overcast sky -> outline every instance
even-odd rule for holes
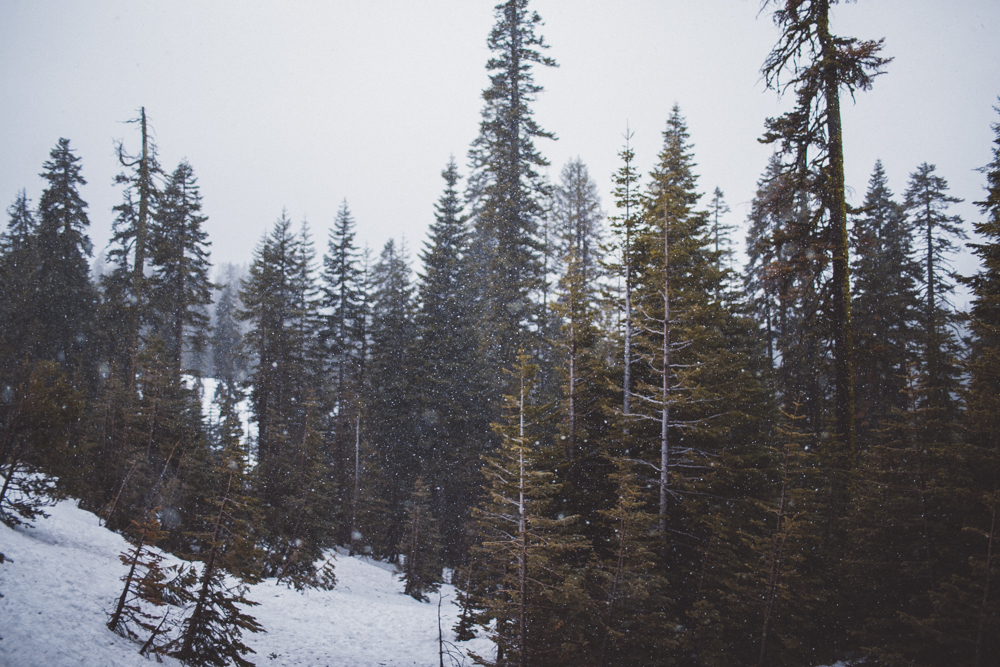
[[[346,198],[357,222],[358,241],[378,251],[388,238],[405,237],[413,257],[421,250],[443,182],[439,174],[453,153],[464,175],[469,145],[478,132],[494,0],[151,1],[0,0],[0,205],[8,206],[22,187],[35,204],[43,186],[37,175],[59,137],[67,137],[82,160],[94,247],[105,248],[120,190],[111,183],[116,172],[115,139],[134,152],[140,143],[136,126],[123,123],[145,105],[166,170],[187,158],[200,181],[214,262],[249,262],[255,245],[285,208],[294,221],[308,220],[321,253],[340,202]],[[764,119],[788,108],[794,100],[764,89],[758,69],[779,34],[757,0],[533,0],[545,24],[540,30],[560,67],[536,71],[536,81],[545,87],[534,104],[537,120],[559,140],[538,142],[554,181],[567,160],[580,156],[603,194],[605,211],[611,211],[610,185],[628,123],[643,175],[651,168],[671,106],[677,102],[688,121],[702,192],[721,187],[732,209],[729,222],[741,225],[771,149],[758,143]],[[989,162],[1000,77],[1000,3],[995,0],[862,0],[834,8],[834,32],[865,39],[885,37],[885,54],[895,59],[871,91],[844,105],[846,171],[853,204],[861,203],[875,159],[882,158],[894,192],[901,196],[910,173],[922,162],[934,163],[965,203],[953,208],[970,222],[981,215],[971,202],[982,198],[984,177],[974,169]],[[971,272],[976,262],[964,259],[958,268]]]

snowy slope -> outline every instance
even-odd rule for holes
[[[96,516],[77,507],[75,501],[64,501],[49,509],[50,519],[39,519],[33,527],[14,530],[0,524],[0,551],[13,561],[0,565],[0,665],[4,667],[64,667],[79,665],[107,667],[147,666],[152,663],[138,654],[138,646],[106,630],[106,612],[120,591],[120,578],[126,569],[117,558],[126,545],[124,538],[101,527]],[[249,610],[268,632],[243,637],[257,655],[249,656],[259,667],[334,667],[432,667],[438,665],[437,595],[430,604],[420,603],[402,594],[402,585],[386,565],[339,555],[336,561],[337,587],[332,591],[308,591],[302,594],[267,581],[252,587],[247,597],[261,604]],[[457,617],[454,588],[446,585],[441,613],[445,640],[452,639],[451,629]],[[488,642],[479,639],[469,643],[478,653],[488,652]],[[165,665],[180,665],[177,661],[165,659]]]

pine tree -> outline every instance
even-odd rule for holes
[[[242,333],[237,318],[240,306],[235,285],[231,279],[222,288],[215,310],[215,325],[211,336],[213,377],[218,381],[216,392],[224,396],[226,404],[234,408],[243,398],[242,384],[247,379],[248,361]]]
[[[418,403],[414,388],[418,383],[413,355],[415,330],[413,318],[412,289],[404,250],[398,248],[393,240],[388,240],[372,272],[371,349],[364,393],[365,413],[373,417],[366,420],[365,435],[377,455],[377,467],[384,476],[380,484],[382,496],[392,517],[385,546],[392,551],[376,554],[381,557],[394,556],[405,520],[404,504],[422,465],[417,447],[418,437],[418,421],[414,417]]]
[[[127,121],[140,125],[141,147],[137,155],[127,154],[121,141],[117,146],[117,155],[120,163],[125,170],[114,179],[116,183],[123,186],[123,202],[115,207],[117,215],[113,225],[112,248],[107,255],[116,267],[102,280],[105,297],[103,323],[112,357],[119,362],[131,388],[135,373],[136,357],[140,349],[142,330],[150,322],[149,299],[146,270],[151,253],[153,217],[157,209],[163,174],[157,159],[157,147],[150,137],[144,106],[138,118]]]
[[[207,219],[201,212],[201,194],[191,166],[186,162],[181,162],[170,177],[159,199],[159,207],[150,224],[150,262],[154,270],[149,279],[150,300],[155,329],[164,340],[178,370],[182,369],[182,358],[185,353],[202,354],[207,342],[210,319],[205,309],[211,302],[212,284],[209,280],[208,242],[203,226]]]
[[[320,334],[330,386],[329,397],[334,415],[332,419],[333,445],[332,462],[342,508],[347,507],[352,499],[347,492],[353,487],[348,471],[353,469],[355,429],[359,416],[360,392],[363,380],[367,340],[366,267],[355,244],[354,219],[345,200],[340,207],[329,235],[327,251],[323,258],[320,304],[322,321]],[[354,530],[345,519],[340,539],[349,538],[348,532]]]
[[[481,594],[475,605],[484,611],[478,620],[498,648],[494,661],[473,655],[478,665],[581,664],[590,647],[591,608],[579,567],[587,561],[589,548],[570,530],[577,517],[549,514],[551,501],[562,491],[550,472],[541,467],[544,407],[531,404],[538,368],[522,353],[512,381],[518,392],[505,398],[505,421],[495,426],[502,444],[494,454],[485,457],[486,497],[473,514],[479,526],[480,540],[474,549],[473,560],[482,564],[477,587]]]
[[[527,0],[509,0],[495,7],[496,22],[486,43],[493,55],[487,63],[491,84],[482,94],[485,101],[479,135],[470,148],[471,171],[468,188],[475,230],[474,249],[479,264],[477,282],[484,289],[479,296],[481,331],[485,355],[496,372],[495,381],[498,389],[505,383],[498,369],[513,367],[518,349],[525,346],[529,329],[540,314],[531,297],[543,280],[539,259],[538,225],[542,210],[541,198],[550,190],[537,170],[548,164],[535,147],[535,139],[554,137],[535,122],[529,105],[542,89],[534,81],[532,70],[535,65],[555,66],[554,60],[542,54],[547,46],[535,30],[542,23],[538,14],[529,10]]]
[[[87,204],[79,196],[78,187],[86,183],[81,174],[80,159],[73,154],[67,139],[61,139],[52,151],[41,175],[48,183],[39,201],[35,239],[35,272],[26,286],[31,295],[22,302],[29,309],[35,341],[27,341],[30,347],[18,353],[34,359],[54,359],[68,370],[79,368],[85,371],[85,377],[92,374],[92,346],[95,334],[96,294],[90,281],[87,259],[91,253],[91,244],[86,232],[89,222],[86,211]]]
[[[762,73],[767,86],[782,92],[791,86],[796,92],[795,109],[781,116],[767,120],[763,143],[779,143],[781,153],[789,159],[789,172],[797,176],[795,186],[816,198],[810,203],[808,221],[798,232],[797,244],[804,248],[810,248],[832,268],[831,281],[827,287],[831,304],[830,328],[833,345],[836,432],[849,461],[854,455],[855,443],[853,381],[853,328],[851,318],[847,214],[840,93],[870,89],[874,78],[890,60],[879,56],[884,40],[863,41],[833,35],[830,30],[830,9],[838,0],[769,0],[765,4],[777,4],[772,18],[783,34],[763,64]]]
[[[68,478],[75,475],[74,464],[78,454],[72,440],[73,429],[83,410],[83,395],[72,384],[55,361],[40,361],[34,364],[25,364],[9,389],[10,396],[0,407],[0,521],[12,527],[33,521],[36,516],[47,516],[43,508],[54,503],[58,496],[58,487],[69,488],[69,478],[56,485],[59,477]]]
[[[398,549],[404,557],[402,571],[400,575],[404,583],[404,593],[420,601],[427,601],[427,593],[434,592],[440,587],[442,567],[440,537],[437,530],[437,524],[430,506],[431,494],[422,477],[418,477],[406,509],[407,517],[405,532]]]
[[[291,229],[291,223],[283,213],[271,233],[264,238],[255,252],[255,258],[240,295],[243,306],[238,318],[251,324],[246,340],[255,362],[251,374],[251,401],[254,418],[258,425],[257,455],[258,475],[264,507],[281,505],[281,469],[279,459],[300,435],[302,410],[308,372],[304,365],[304,355],[311,342],[302,338],[304,328],[301,322],[310,315],[303,311],[300,296],[304,287],[297,283],[303,272],[300,239]]]
[[[901,206],[893,200],[881,162],[876,162],[864,204],[854,223],[853,240],[856,256],[853,266],[855,296],[853,310],[857,334],[855,356],[857,364],[856,382],[859,441],[862,450],[872,446],[878,437],[877,433],[894,409],[905,409],[904,382],[915,341],[912,331],[917,320],[919,303],[916,287],[921,268],[912,259],[912,229]]]
[[[612,508],[599,511],[612,530],[612,538],[607,545],[608,557],[596,567],[596,580],[601,606],[601,641],[598,658],[592,664],[643,667],[671,664],[679,639],[676,629],[679,625],[674,605],[669,596],[669,583],[658,567],[657,542],[652,533],[658,517],[647,511],[642,479],[634,464],[626,459],[616,459],[617,470],[611,476],[617,484],[618,501]]]
[[[911,215],[912,224],[921,236],[920,259],[924,273],[920,284],[922,293],[921,334],[919,344],[922,354],[922,383],[926,392],[925,398],[929,406],[937,410],[943,422],[936,427],[940,433],[958,417],[958,406],[954,397],[960,371],[957,360],[959,354],[958,343],[953,327],[957,316],[950,308],[948,299],[954,288],[947,255],[958,250],[952,240],[964,240],[966,236],[962,228],[962,218],[946,214],[949,205],[962,201],[947,194],[948,186],[946,179],[936,175],[934,166],[923,162],[911,176],[905,198],[905,207]]]
[[[418,276],[417,293],[418,308],[415,314],[416,357],[421,363],[419,390],[420,412],[420,452],[423,459],[423,472],[434,497],[434,511],[441,525],[446,561],[455,565],[465,556],[463,524],[477,496],[480,483],[477,474],[480,456],[492,441],[488,418],[486,371],[478,350],[472,267],[469,252],[469,230],[456,187],[460,176],[452,159],[442,173],[446,187],[436,207],[435,221],[430,228],[430,236],[421,254],[423,273]]]
[[[633,359],[632,344],[634,332],[632,293],[635,287],[636,263],[636,241],[642,230],[643,221],[638,184],[638,175],[632,165],[635,155],[629,144],[633,133],[625,131],[626,145],[619,154],[623,164],[614,175],[615,206],[621,213],[608,219],[613,237],[613,250],[619,254],[621,260],[608,264],[609,271],[620,281],[620,319],[622,330],[622,405],[621,414],[631,414],[632,374]],[[628,433],[627,423],[623,432]]]
[[[128,541],[129,547],[118,556],[120,560],[129,570],[120,578],[124,585],[106,624],[109,629],[134,641],[142,641],[142,635],[147,635],[140,652],[145,655],[167,643],[166,638],[179,621],[179,617],[170,623],[170,614],[178,609],[166,609],[161,616],[159,610],[172,602],[190,602],[186,589],[194,582],[194,569],[181,566],[163,567],[163,554],[154,549],[157,541],[166,537],[157,519],[150,513],[141,521],[133,521]],[[164,639],[162,645],[156,642],[163,635]]]
[[[38,223],[23,189],[7,211],[9,216],[6,232],[0,234],[0,381],[8,385],[19,367],[24,361],[24,356],[38,336],[34,314],[33,286],[38,265],[36,237]]]
[[[246,563],[256,561],[256,550],[251,530],[254,513],[253,500],[247,496],[249,490],[242,455],[228,448],[219,459],[215,468],[215,488],[209,492],[210,504],[215,512],[200,518],[201,529],[192,535],[203,546],[199,555],[202,562],[196,585],[190,592],[194,605],[192,612],[184,621],[172,654],[187,665],[222,667],[232,664],[242,667],[254,667],[244,656],[255,652],[242,642],[243,632],[257,633],[264,630],[256,620],[241,608],[258,605],[246,598],[246,582],[255,583],[259,580],[247,570]],[[234,581],[226,571],[241,578]]]

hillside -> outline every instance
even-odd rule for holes
[[[50,518],[38,520],[34,527],[13,530],[0,523],[0,549],[9,559],[0,569],[0,665],[14,667],[64,667],[83,665],[114,667],[149,665],[150,661],[139,655],[137,646],[106,629],[106,612],[121,589],[119,578],[126,570],[117,557],[127,544],[122,537],[101,527],[96,516],[77,507],[76,501],[66,500],[49,509]],[[249,610],[268,632],[243,638],[257,654],[250,657],[258,666],[419,667],[439,665],[436,594],[430,603],[420,603],[402,594],[402,586],[387,564],[340,555],[336,558],[337,587],[332,591],[295,592],[268,580],[251,588],[248,598],[261,604]],[[442,586],[441,621],[446,641],[457,616],[454,588]],[[485,649],[483,640],[474,640],[480,652]],[[164,659],[165,665],[180,665],[176,660]]]

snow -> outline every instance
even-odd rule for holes
[[[75,666],[130,667],[151,664],[138,653],[139,646],[106,629],[107,611],[119,594],[125,567],[117,557],[126,547],[124,538],[103,528],[94,514],[79,509],[75,500],[65,500],[47,510],[51,517],[38,519],[33,526],[12,529],[0,524],[0,550],[8,559],[0,568],[0,667],[64,667]],[[268,632],[244,636],[245,643],[257,652],[248,657],[259,666],[431,667],[439,664],[438,649],[437,594],[431,596],[431,603],[421,603],[402,593],[402,583],[386,564],[339,554],[336,558],[337,587],[332,591],[295,592],[269,579],[251,588],[247,597],[261,604],[248,610]],[[453,586],[443,585],[441,614],[445,640],[454,640],[451,630],[458,616]],[[479,638],[463,645],[481,654],[491,653],[488,640]],[[180,665],[176,660],[164,658],[164,665]],[[165,566],[178,561],[168,554]]]

